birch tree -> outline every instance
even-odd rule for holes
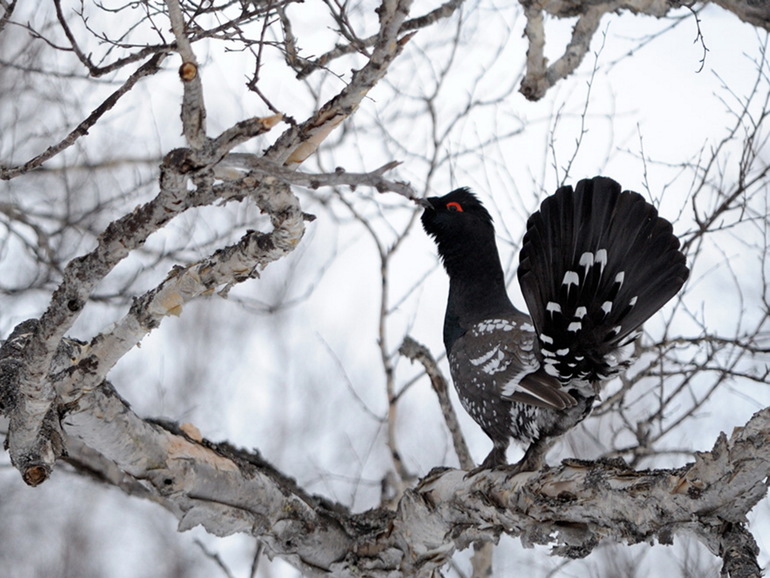
[[[765,498],[770,459],[770,409],[759,407],[751,418],[708,440],[707,448],[686,441],[701,414],[715,411],[724,392],[766,389],[769,324],[766,118],[770,112],[767,50],[768,8],[748,1],[703,3],[522,1],[516,6],[386,0],[381,3],[209,2],[130,2],[113,6],[55,0],[41,8],[17,1],[0,3],[0,89],[4,95],[0,151],[4,342],[0,351],[0,406],[14,488],[43,486],[60,470],[162,507],[182,531],[200,527],[213,536],[247,535],[256,542],[255,555],[283,559],[305,576],[460,576],[458,552],[470,552],[470,572],[479,577],[492,573],[492,548],[505,534],[567,561],[589,557],[607,544],[670,543],[690,537],[710,550],[726,576],[760,576],[760,551],[746,516]],[[441,320],[426,303],[438,268],[420,231],[414,202],[451,180],[442,176],[532,130],[524,123],[501,121],[492,141],[467,144],[456,136],[460,126],[542,99],[580,73],[589,89],[569,101],[577,130],[571,149],[560,148],[555,135],[570,122],[566,109],[541,109],[549,135],[543,170],[555,184],[576,180],[591,111],[591,88],[605,40],[601,25],[610,18],[666,18],[667,27],[689,26],[707,64],[709,39],[700,26],[703,9],[731,13],[756,28],[753,88],[744,94],[721,93],[731,121],[708,146],[680,158],[662,160],[644,149],[642,134],[630,152],[644,172],[672,175],[661,192],[642,180],[643,192],[670,212],[694,272],[693,281],[638,343],[639,362],[609,389],[590,418],[544,470],[513,475],[503,468],[466,475],[475,464],[463,418],[455,412],[437,337]],[[339,283],[360,284],[367,310],[350,303],[347,341],[371,343],[376,356],[365,365],[381,403],[373,404],[343,367],[333,380],[317,370],[306,411],[330,403],[322,392],[337,387],[378,431],[377,502],[361,508],[299,481],[291,468],[229,441],[215,441],[192,422],[134,410],[131,371],[115,367],[148,354],[139,346],[172,322],[227,302],[266,317],[312,296],[331,265],[315,263],[308,273],[297,254],[321,242],[311,230],[330,222],[368,243],[367,261]],[[516,65],[503,58],[503,40],[471,77],[460,60],[478,48],[463,38],[481,15],[512,35],[520,21],[525,40]],[[215,339],[215,327],[248,323],[219,317],[193,334],[165,340],[168,355],[180,354],[198,338],[208,359],[188,361],[194,369],[240,346]],[[418,467],[406,447],[428,433],[414,429],[417,408],[429,407],[447,446],[444,455]],[[498,211],[507,206],[524,219],[548,190],[547,182],[532,183],[529,192],[489,190]],[[228,383],[190,368],[179,398],[205,389],[227,398]],[[545,50],[554,17],[575,24],[563,54],[549,63]],[[275,268],[285,283],[271,304],[253,297]],[[512,279],[519,235],[511,223],[501,226]],[[488,94],[481,89],[500,65],[509,72]],[[737,314],[717,329],[709,323],[720,307]],[[372,334],[357,334],[357,316],[376,318]],[[314,373],[306,353],[281,361]],[[253,388],[260,389],[274,367],[260,368]],[[422,240],[422,261],[405,264]],[[307,456],[321,450],[306,435]],[[342,259],[345,236],[329,261]],[[235,85],[243,92],[228,100],[227,91]],[[226,575],[227,565],[204,549]],[[492,158],[475,164],[490,173]],[[714,298],[714,276],[724,294]],[[485,177],[498,185],[507,176]],[[246,365],[248,351],[234,357]]]

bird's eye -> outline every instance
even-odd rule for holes
[[[451,202],[447,203],[446,208],[448,211],[457,212],[463,212],[463,208],[462,207],[459,203],[455,202]]]

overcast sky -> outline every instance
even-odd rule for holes
[[[456,20],[418,32],[390,72],[344,128],[354,134],[338,147],[335,136],[303,169],[370,171],[392,160],[404,161],[392,176],[410,181],[417,190],[439,195],[461,185],[476,189],[495,217],[503,259],[513,280],[518,246],[527,214],[565,178],[565,167],[571,163],[569,182],[602,173],[647,196],[682,235],[693,226],[686,197],[691,179],[680,167],[707,153],[723,138],[757,79],[757,62],[766,37],[722,10],[712,7],[700,13],[706,55],[692,15],[640,48],[640,41],[671,27],[672,21],[626,15],[605,17],[590,53],[575,75],[553,88],[542,101],[532,104],[517,92],[526,49],[522,18],[513,2],[483,2],[465,11],[461,46],[435,102],[439,128],[451,131],[439,154],[450,158],[427,182],[427,162],[432,134],[422,98],[434,90],[437,72],[448,58]],[[378,505],[382,478],[391,466],[384,444],[385,383],[378,351],[380,265],[372,238],[339,202],[325,208],[315,196],[301,190],[304,210],[317,214],[300,249],[287,260],[270,266],[260,278],[233,290],[230,301],[215,297],[191,304],[180,318],[170,318],[119,363],[111,379],[139,414],[193,422],[209,438],[257,449],[306,487],[361,510]],[[415,225],[390,265],[391,313],[385,326],[389,349],[393,352],[407,332],[439,357],[447,283],[431,241]],[[109,117],[109,132],[93,131],[80,153],[97,159],[110,146],[157,158],[183,144],[178,117],[181,91],[173,57],[165,73],[141,85]],[[713,331],[734,331],[735,317],[760,306],[759,270],[763,265],[726,234],[723,245],[703,248],[710,257],[693,271],[690,309],[700,311]],[[434,396],[425,378],[410,387],[399,406],[398,441],[407,467],[420,477],[438,465],[457,465]],[[265,106],[244,87],[248,55],[200,49],[210,135],[247,116],[267,114]],[[707,451],[720,432],[744,424],[753,412],[770,404],[770,391],[740,381],[720,392],[686,429],[665,442],[671,446]],[[239,223],[245,228],[267,225],[252,208],[230,207],[190,213],[173,224],[170,233],[153,237],[147,246],[157,249],[172,241],[190,247]],[[342,195],[369,218],[384,247],[390,245],[414,211],[404,198],[359,189]],[[312,113],[314,102],[275,57],[265,65],[263,88],[285,112],[300,120]],[[532,576],[545,575],[563,561],[549,558],[545,549],[523,550],[517,541],[504,537],[496,555],[496,570],[502,577],[524,562],[533,565]],[[303,16],[295,31],[309,53],[325,53],[336,39],[318,22],[326,20],[322,6],[311,1],[289,7]],[[246,538],[214,539],[198,533],[244,577],[250,562]],[[82,338],[125,313],[94,304],[74,330]],[[489,450],[489,441],[456,403],[475,460],[480,461]],[[599,551],[586,561],[572,563],[555,576],[596,576],[609,561]],[[573,21],[547,23],[547,52],[554,60],[568,39]],[[6,330],[28,315],[38,315],[48,296],[36,295],[3,315]],[[696,545],[679,545],[640,558],[639,567],[647,574]],[[765,501],[756,508],[754,529],[766,563],[770,549],[767,532],[770,514]],[[453,126],[451,120],[471,96],[483,100],[502,99],[497,106],[480,108]],[[338,69],[342,79],[329,78],[314,87],[322,96],[336,92],[352,63]],[[402,387],[419,372],[407,362],[397,363],[397,387]],[[738,148],[723,158],[726,181],[735,176]],[[120,498],[103,506],[107,512],[131,510],[136,502]],[[243,146],[256,153],[284,129],[280,126],[263,141]],[[103,89],[76,85],[85,104]],[[148,273],[145,290],[162,280],[168,268]],[[746,278],[742,301],[737,299],[734,276]],[[116,565],[112,576],[132,576],[133,566]],[[385,122],[393,139],[384,139],[372,127]],[[594,419],[585,426],[602,433],[609,423]],[[562,444],[551,456],[574,455],[575,448]],[[73,478],[61,474],[51,485],[62,490]],[[657,464],[680,465],[688,460],[678,454]],[[286,565],[277,562],[275,575],[295,575]],[[152,182],[154,166],[133,173]],[[265,306],[297,301],[268,315]],[[649,322],[649,333],[661,332],[661,321]],[[733,272],[716,265],[728,258]],[[641,557],[648,547],[643,544],[632,551]],[[762,231],[739,231],[736,235],[759,235]],[[768,79],[761,80],[760,91],[768,92]],[[719,306],[700,307],[718,298]]]

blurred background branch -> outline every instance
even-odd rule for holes
[[[9,575],[106,576],[286,576],[378,564],[405,574],[434,571],[460,577],[527,571],[531,576],[644,576],[674,569],[683,577],[758,571],[770,560],[770,516],[760,483],[721,522],[708,515],[644,531],[582,516],[564,524],[571,507],[594,503],[579,481],[589,474],[649,497],[648,476],[684,481],[664,498],[697,509],[704,492],[728,497],[732,484],[715,481],[706,489],[699,469],[739,472],[737,463],[723,463],[750,435],[767,435],[757,412],[770,405],[770,282],[767,119],[770,114],[766,6],[749,2],[441,2],[143,1],[105,4],[60,0],[42,6],[0,1],[0,323],[6,340],[0,353],[2,428],[11,449],[0,466],[0,562]],[[640,360],[609,387],[592,415],[549,456],[552,496],[533,477],[516,492],[503,471],[464,478],[489,446],[447,385],[441,333],[445,281],[412,201],[466,185],[474,187],[495,215],[500,250],[513,291],[519,244],[526,218],[556,185],[602,172],[641,192],[674,222],[694,271],[684,293],[649,323],[637,346]],[[558,558],[545,555],[553,537],[511,522],[521,504],[555,507],[543,527],[559,527]],[[254,483],[287,499],[266,514]],[[232,482],[232,494],[213,495],[222,475]],[[611,493],[598,491],[596,519]],[[761,447],[750,462],[762,479]],[[653,537],[671,548],[649,547]]]

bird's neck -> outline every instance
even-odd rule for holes
[[[444,341],[448,352],[456,339],[462,335],[473,325],[481,320],[491,318],[497,315],[509,314],[516,311],[507,294],[504,275],[495,243],[493,238],[491,243],[486,243],[478,247],[472,242],[459,246],[459,250],[455,250],[450,254],[444,254],[444,264],[450,279],[449,295],[444,324]]]

